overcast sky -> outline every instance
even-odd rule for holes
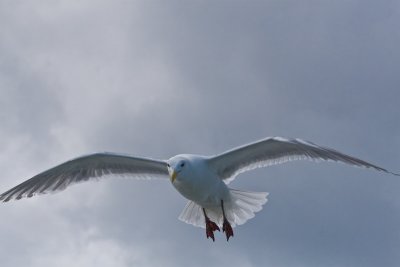
[[[400,126],[399,122],[400,76],[400,1],[345,0],[193,1],[39,1],[0,0],[0,182],[1,192],[48,168],[78,155],[101,151],[110,151],[163,159],[179,153],[213,154],[268,136],[298,137],[345,152],[394,171],[400,172]],[[222,234],[217,234],[215,243],[206,239],[204,230],[180,222],[177,218],[186,202],[166,180],[141,181],[125,179],[110,179],[73,186],[60,193],[0,204],[0,250],[1,266],[119,267],[136,266],[359,266],[400,266],[400,179],[386,174],[332,163],[295,162],[246,173],[238,177],[230,186],[247,190],[270,192],[269,201],[257,216],[235,230],[235,236],[228,243]]]

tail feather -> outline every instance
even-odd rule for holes
[[[268,193],[264,192],[250,192],[230,189],[230,201],[225,203],[224,207],[227,219],[231,223],[232,227],[243,224],[248,220],[254,217],[256,212],[260,211],[267,200]],[[205,228],[205,222],[202,207],[192,201],[189,201],[180,215],[179,219],[184,222],[199,227]],[[221,207],[217,206],[211,209],[207,208],[206,211],[209,218],[220,226],[222,225],[223,219]]]
[[[191,224],[197,227],[201,227],[205,228],[204,221],[204,216],[202,212],[202,208],[194,202],[193,201],[189,201],[178,218],[180,220],[186,223]]]
[[[254,217],[256,212],[261,211],[262,207],[267,201],[268,193],[264,192],[252,192],[236,190],[231,189],[231,206],[227,215],[229,221],[230,219],[231,224],[238,225],[244,224],[248,220]]]

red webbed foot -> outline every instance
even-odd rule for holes
[[[214,231],[220,231],[220,229],[216,223],[207,218],[206,221],[206,235],[207,239],[210,238],[215,242]]]
[[[230,223],[229,223],[227,219],[224,219],[223,226],[223,232],[225,232],[227,240],[228,242],[229,240],[229,238],[234,236],[233,231],[233,230]]]
[[[227,220],[224,207],[224,202],[225,201],[221,200],[221,205],[223,216],[223,228],[222,228],[226,235],[227,241],[229,241],[229,238],[234,236],[232,227],[228,220]]]

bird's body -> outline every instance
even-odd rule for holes
[[[260,192],[248,192],[230,189],[224,180],[220,178],[216,169],[211,167],[212,161],[211,157],[184,154],[175,156],[168,160],[168,167],[171,177],[174,177],[173,172],[177,173],[176,178],[173,178],[172,183],[176,190],[189,200],[189,201],[179,217],[180,220],[193,225],[207,228],[207,224],[203,223],[206,215],[211,222],[215,222],[219,226],[224,226],[224,220],[229,221],[229,227],[239,225],[244,223],[249,219],[254,217],[254,213],[262,209],[262,205],[267,202],[266,198],[268,194]],[[209,233],[210,237],[214,239],[213,234]],[[224,213],[223,211],[221,202],[224,207]]]
[[[172,183],[176,190],[186,198],[205,208],[211,208],[220,205],[221,198],[225,202],[230,201],[229,189],[222,179],[219,178],[217,174],[208,168],[207,157],[196,155],[178,155],[168,160],[172,166],[179,165],[179,162],[185,162],[185,171],[181,171],[179,177]]]
[[[369,168],[395,175],[399,175],[378,166],[329,148],[324,147],[299,139],[289,139],[278,137],[271,137],[253,143],[236,148],[215,156],[205,156],[185,154],[175,156],[167,160],[157,160],[110,153],[98,153],[74,159],[61,164],[41,173],[1,194],[0,201],[6,202],[12,199],[19,199],[25,197],[31,197],[36,194],[59,191],[64,189],[71,184],[86,181],[92,178],[113,175],[127,175],[138,178],[169,177],[174,188],[189,201],[179,217],[180,220],[193,225],[206,228],[206,235],[214,240],[214,231],[222,229],[226,234],[227,240],[233,235],[232,227],[242,224],[255,215],[267,201],[268,193],[242,191],[229,188],[227,184],[242,172],[257,168],[299,159],[323,160],[336,161],[356,166]]]

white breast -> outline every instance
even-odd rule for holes
[[[211,207],[220,206],[221,202],[221,198],[225,202],[229,201],[229,190],[225,183],[214,173],[208,168],[206,160],[200,157],[186,156],[189,163],[185,166],[185,170],[178,174],[177,178],[173,184],[177,191],[181,193],[186,198],[193,201],[204,208]]]

